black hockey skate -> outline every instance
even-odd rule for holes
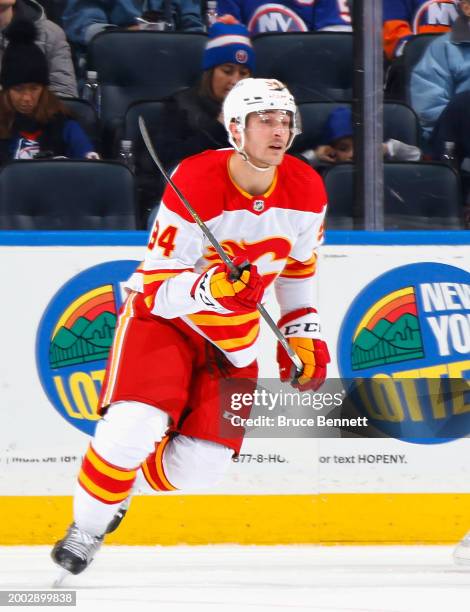
[[[51,553],[53,561],[63,568],[61,573],[53,584],[54,588],[60,586],[67,575],[81,573],[86,569],[93,559],[95,554],[99,549],[103,541],[105,535],[113,532],[118,528],[127,512],[130,504],[130,495],[121,505],[110,522],[105,532],[102,536],[94,536],[81,530],[73,523],[69,528],[64,538],[55,544]]]
[[[93,559],[95,554],[100,547],[103,541],[103,537],[94,536],[86,532],[81,530],[73,522],[63,539],[57,542],[54,546],[51,555],[53,561],[70,573],[75,575],[80,573],[87,568]]]

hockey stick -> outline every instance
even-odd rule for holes
[[[139,115],[138,122],[140,131],[147,149],[152,159],[162,174],[167,183],[169,184],[209,241],[221,259],[227,266],[235,278],[239,278],[241,271],[233,262],[204,222],[179,189],[174,183],[163,166],[156,152],[146,127],[143,117]],[[258,302],[257,309],[261,316],[273,332],[293,363],[297,371],[295,379],[303,372],[303,365],[301,360],[292,348],[262,304]]]

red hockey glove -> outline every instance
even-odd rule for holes
[[[235,312],[248,312],[256,309],[257,304],[261,301],[264,291],[264,285],[255,265],[249,264],[243,265],[247,259],[243,257],[237,257],[232,262],[243,271],[238,279],[231,278],[231,272],[225,264],[219,264],[210,268],[197,279],[191,290],[191,296],[200,304],[202,309],[211,309],[222,313]]]
[[[296,372],[295,367],[283,347],[279,343],[277,350],[277,359],[279,367],[281,381],[290,383],[301,391],[318,390],[326,379],[327,364],[331,361],[326,343],[321,338],[319,317],[315,308],[301,308],[285,315],[278,321],[278,326],[292,348],[302,361],[304,367],[301,375],[297,379],[295,376]]]

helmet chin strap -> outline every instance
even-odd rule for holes
[[[247,154],[244,149],[245,142],[244,141],[244,130],[239,128],[240,139],[240,143],[238,146],[234,140],[231,141],[237,151],[239,152],[245,162],[253,169],[258,172],[265,172],[269,171],[272,167],[270,164],[266,168],[257,166],[250,161]]]
[[[272,167],[273,166],[269,165],[266,167],[259,167],[252,163],[249,159],[245,151],[239,151],[241,155],[244,160],[250,167],[256,171],[261,172],[265,172],[269,171]]]

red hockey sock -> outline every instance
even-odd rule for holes
[[[116,466],[108,462],[95,451],[91,444],[84,458],[78,478],[78,482],[87,493],[99,501],[108,504],[117,504],[122,502],[128,497],[136,477],[136,469],[127,469]]]

